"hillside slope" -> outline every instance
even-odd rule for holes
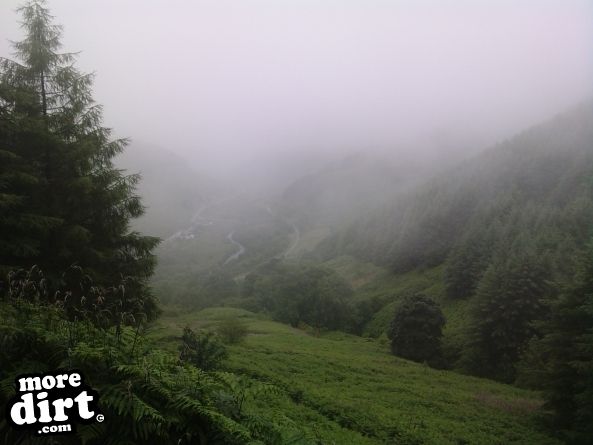
[[[286,425],[298,425],[309,438],[324,444],[470,444],[474,445],[485,444],[554,444],[558,442],[543,433],[537,419],[541,403],[537,393],[446,371],[439,371],[392,356],[384,343],[341,333],[329,333],[318,337],[245,311],[228,308],[211,308],[199,312],[180,314],[167,311],[152,329],[151,337],[158,345],[173,349],[183,327],[187,324],[194,329],[212,329],[220,320],[236,316],[247,323],[249,334],[244,342],[230,348],[229,368],[256,379],[272,383],[282,389],[281,393],[250,400],[250,406],[267,418]]]
[[[541,271],[536,286],[545,282],[551,289],[548,295],[540,295],[541,300],[553,301],[561,287],[571,282],[591,233],[593,214],[593,103],[587,103],[523,133],[497,146],[395,199],[389,205],[325,239],[316,247],[317,258],[346,278],[355,290],[355,299],[366,314],[364,334],[379,338],[387,330],[397,303],[404,295],[420,292],[436,300],[444,311],[447,321],[444,331],[443,346],[449,365],[455,368],[467,344],[467,327],[481,322],[472,318],[472,308],[486,272],[503,264],[507,271],[511,261],[517,260],[525,266]]]
[[[346,229],[324,241],[316,251],[320,257],[327,259],[343,254],[350,254],[388,267],[397,272],[405,272],[418,268],[435,266],[444,262],[453,252],[485,267],[489,259],[472,257],[471,244],[484,243],[483,251],[494,252],[498,249],[506,249],[524,233],[530,231],[538,247],[547,252],[564,248],[567,254],[575,250],[589,234],[589,223],[593,214],[591,200],[591,174],[593,170],[593,103],[588,103],[529,130],[471,159],[420,187],[414,189],[368,217],[363,217]],[[547,246],[539,242],[545,237],[549,241]]]

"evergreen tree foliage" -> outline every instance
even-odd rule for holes
[[[480,281],[491,260],[493,247],[497,245],[497,240],[501,240],[502,232],[502,225],[499,219],[493,223],[485,217],[486,221],[472,225],[466,234],[453,247],[447,259],[444,274],[444,279],[446,295],[452,299],[466,299],[473,296]]]
[[[388,333],[391,343],[391,349],[394,355],[419,362],[426,362],[437,367],[441,362],[441,345],[442,329],[445,324],[445,319],[440,308],[432,299],[420,294],[416,294],[404,298],[395,311]]]
[[[516,364],[533,336],[537,333],[533,322],[542,318],[544,314],[544,300],[550,296],[552,289],[547,280],[549,274],[547,269],[536,255],[529,253],[528,247],[524,245],[497,257],[489,267],[479,285],[473,305],[472,319],[468,328],[468,341],[461,360],[462,367],[474,374],[507,382],[515,381],[516,374]]]
[[[534,349],[539,353],[540,369],[533,369],[531,377],[543,388],[546,399],[546,406],[554,411],[554,428],[562,432],[567,443],[583,445],[590,443],[593,436],[593,243],[589,243],[588,253],[583,256],[575,282],[566,288],[558,299],[551,303],[549,319],[542,323],[542,338],[537,341]]]
[[[102,126],[102,107],[94,102],[91,91],[93,75],[80,73],[74,66],[75,54],[61,52],[61,27],[52,24],[52,17],[42,1],[32,1],[19,9],[25,36],[23,40],[14,44],[17,60],[1,59],[0,64],[0,170],[0,266],[3,270],[38,265],[50,280],[58,278],[61,272],[75,262],[84,268],[98,284],[105,285],[118,282],[124,277],[137,282],[137,289],[150,300],[145,284],[154,267],[154,258],[151,252],[159,240],[129,231],[129,220],[142,214],[143,208],[134,191],[139,175],[127,175],[113,166],[113,158],[124,149],[127,140],[111,138],[111,130]]]
[[[539,236],[547,245],[547,249],[558,256],[554,259],[561,279],[571,278],[571,264],[588,238],[593,209],[590,174],[593,169],[593,152],[590,147],[593,136],[593,102],[587,102],[545,123],[530,129],[418,186],[396,195],[389,204],[328,237],[316,248],[316,255],[323,260],[342,255],[350,255],[388,267],[396,273],[404,273],[446,263],[447,294],[452,298],[466,298],[474,294],[478,282],[492,260],[492,252],[509,247],[500,244],[519,235],[510,233],[515,223],[521,219],[521,231]],[[510,236],[499,237],[507,231]]]
[[[483,273],[487,257],[487,247],[474,241],[473,243],[465,243],[461,246],[453,250],[447,261],[444,278],[447,296],[454,299],[465,299],[473,295]]]

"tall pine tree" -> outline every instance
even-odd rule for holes
[[[92,74],[81,74],[74,66],[75,54],[60,52],[61,27],[54,24],[43,0],[35,0],[20,8],[25,38],[14,44],[16,60],[1,59],[0,64],[0,242],[0,265],[4,270],[38,264],[51,278],[75,263],[85,268],[97,284],[106,285],[121,282],[123,276],[135,282],[136,298],[145,298],[147,313],[154,312],[154,302],[147,294],[146,281],[153,271],[155,260],[151,252],[158,242],[158,238],[143,236],[130,230],[130,220],[141,215],[143,210],[139,197],[134,194],[139,175],[127,175],[113,166],[113,158],[124,149],[127,140],[111,138],[111,130],[102,126],[102,107],[92,99]]]

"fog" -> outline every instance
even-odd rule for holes
[[[270,172],[283,176],[284,169],[272,167],[279,163],[287,167],[313,159],[327,159],[356,152],[374,152],[441,160],[479,150],[590,97],[593,84],[593,3],[587,0],[458,1],[304,0],[223,0],[201,1],[177,0],[51,0],[47,4],[63,29],[64,51],[81,51],[77,64],[82,71],[96,71],[95,99],[104,105],[105,124],[140,144],[156,145],[173,151],[215,176],[226,179],[248,170],[241,180]],[[21,39],[14,11],[20,1],[2,0],[0,7],[0,56],[10,54],[8,39]]]

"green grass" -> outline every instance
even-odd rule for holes
[[[230,347],[228,366],[231,370],[273,383],[282,389],[282,393],[250,402],[250,409],[276,422],[305,430],[308,436],[325,444],[535,444],[540,445],[558,443],[545,434],[537,420],[541,403],[538,394],[510,386],[446,371],[439,371],[392,356],[388,350],[388,345],[374,339],[357,337],[335,332],[317,337],[246,311],[230,308],[211,308],[195,313],[166,311],[151,329],[150,337],[159,347],[176,348],[182,327],[188,325],[193,328],[213,328],[219,320],[232,316],[241,318],[248,324],[249,334],[244,342]]]
[[[443,331],[443,347],[446,354],[455,354],[461,347],[469,315],[469,306],[467,301],[446,299],[443,278],[443,266],[396,275],[387,270],[372,264],[358,260],[350,256],[340,256],[323,264],[334,270],[349,282],[354,290],[354,302],[377,297],[386,302],[382,309],[378,311],[365,327],[363,335],[377,338],[384,335],[393,317],[395,308],[402,297],[411,293],[420,292],[432,298],[439,303],[447,321]]]

